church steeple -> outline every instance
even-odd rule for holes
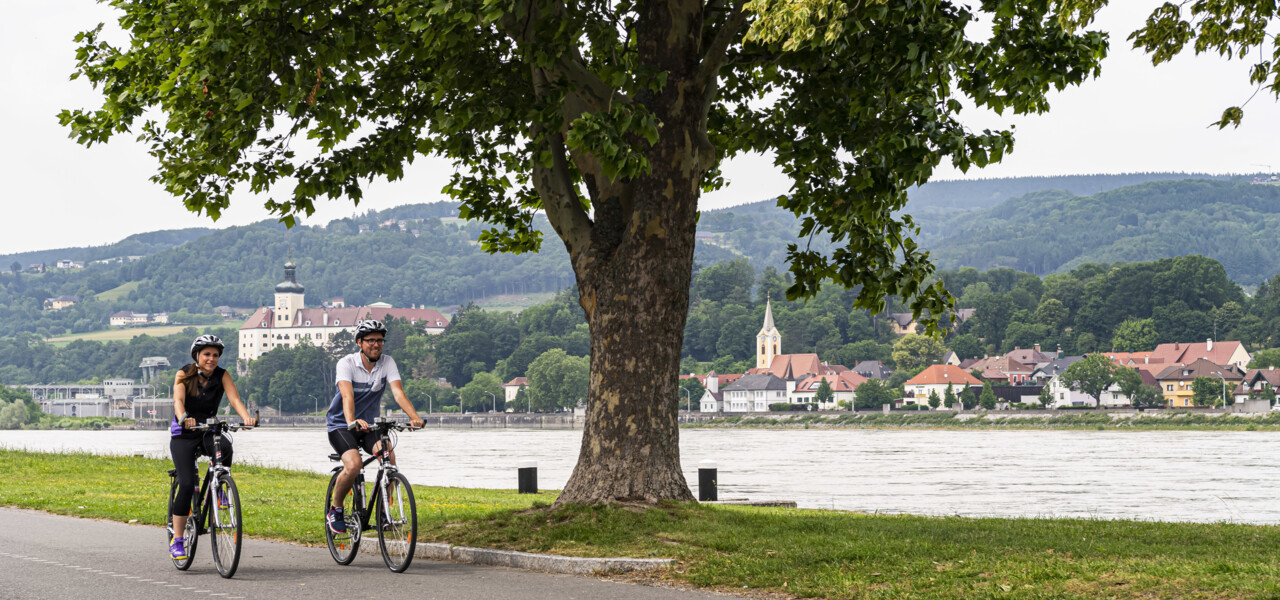
[[[780,334],[775,325],[771,309],[771,299],[767,299],[766,310],[762,327],[757,336],[757,364],[755,368],[768,369],[776,356],[780,355]]]

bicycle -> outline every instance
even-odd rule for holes
[[[405,571],[412,560],[416,543],[417,524],[416,507],[411,487],[406,477],[398,471],[397,467],[389,463],[391,450],[395,445],[392,432],[418,429],[381,417],[370,426],[369,431],[377,434],[381,445],[378,452],[363,461],[352,487],[343,500],[343,512],[347,527],[346,534],[336,534],[325,525],[327,543],[333,559],[340,565],[348,565],[354,560],[364,531],[376,528],[382,557],[388,568],[397,573]],[[371,495],[365,500],[365,481],[363,469],[375,460],[380,462]],[[335,485],[343,467],[339,465],[333,469],[325,499],[326,510],[331,506]],[[328,456],[331,460],[341,462],[341,456],[335,453]],[[375,524],[369,524],[372,517]]]
[[[198,484],[192,495],[192,505],[184,532],[187,545],[187,556],[183,559],[172,559],[176,569],[186,571],[193,562],[199,535],[213,532],[211,539],[214,561],[220,575],[224,578],[231,578],[237,569],[241,550],[242,535],[241,510],[237,487],[231,476],[229,467],[223,465],[220,444],[221,437],[226,433],[252,428],[220,420],[215,417],[192,429],[199,432],[213,432],[213,442],[214,454],[211,458],[202,484]],[[172,506],[177,490],[176,469],[169,469],[171,483],[167,507]],[[172,544],[174,536],[172,511],[166,509],[168,541]]]

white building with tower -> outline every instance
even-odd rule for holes
[[[375,319],[383,322],[393,319],[403,319],[431,334],[443,333],[449,322],[438,310],[423,308],[395,308],[383,302],[370,306],[347,306],[340,302],[335,306],[324,306],[317,308],[306,308],[304,300],[305,288],[296,280],[296,265],[291,260],[284,265],[285,280],[275,286],[274,306],[258,308],[239,329],[239,360],[243,366],[277,347],[293,347],[305,340],[314,346],[325,346],[339,331],[348,331],[354,335],[355,326],[360,320]]]

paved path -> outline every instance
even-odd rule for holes
[[[34,511],[2,508],[0,516],[0,599],[58,599],[129,600],[187,598],[293,600],[368,599],[531,600],[547,599],[686,600],[722,598],[726,596],[617,583],[584,577],[535,573],[500,568],[431,561],[416,557],[407,572],[397,575],[387,570],[378,554],[360,554],[350,566],[342,567],[332,561],[326,548],[313,548],[246,538],[238,571],[232,580],[221,579],[214,566],[207,536],[201,536],[194,564],[186,573],[176,570],[168,558],[163,528],[51,515]]]

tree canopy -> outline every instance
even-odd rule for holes
[[[77,72],[104,92],[103,106],[60,115],[80,142],[92,145],[124,132],[139,136],[160,165],[155,179],[194,211],[218,217],[237,188],[273,196],[265,203],[289,226],[323,197],[359,201],[368,179],[398,179],[415,156],[436,155],[453,162],[454,174],[446,190],[462,203],[461,216],[491,224],[479,239],[486,250],[520,252],[538,248],[542,234],[532,226],[534,210],[543,209],[569,254],[591,334],[591,384],[580,459],[559,502],[691,499],[679,465],[674,392],[686,312],[699,193],[723,185],[718,166],[727,157],[746,152],[771,152],[794,186],[777,203],[802,218],[801,239],[828,234],[837,245],[827,254],[795,242],[787,252],[793,279],[788,298],[812,297],[825,280],[858,289],[852,305],[879,311],[888,296],[900,295],[930,331],[953,304],[941,282],[927,283],[934,265],[913,239],[914,220],[900,213],[909,187],[923,184],[944,159],[964,169],[1000,160],[1014,143],[1010,131],[968,131],[957,116],[965,106],[1027,114],[1048,109],[1047,94],[1095,75],[1106,47],[1105,34],[1081,31],[1099,0],[1065,3],[992,1],[974,7],[945,1],[841,3],[769,0],[576,3],[557,0],[480,2],[383,0],[296,3],[265,0],[114,1],[129,42],[118,47],[104,40],[101,27],[80,34]],[[315,151],[294,148],[301,138],[315,144]],[[970,32],[979,17],[990,29]]]

